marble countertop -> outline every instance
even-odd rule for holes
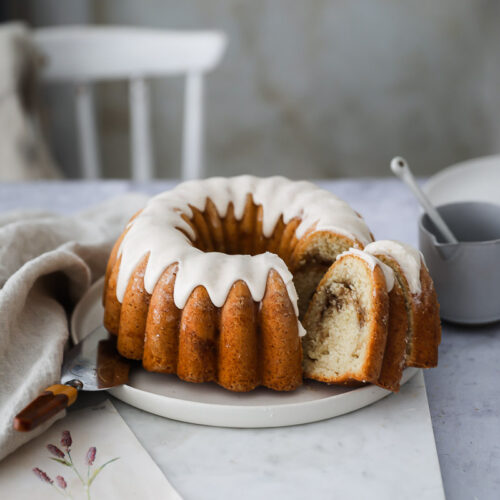
[[[500,487],[500,393],[497,382],[500,377],[500,324],[467,328],[444,323],[439,366],[424,373],[430,410],[445,492],[449,499],[475,499],[497,498]],[[332,180],[321,184],[351,203],[365,218],[377,238],[399,239],[417,245],[416,220],[418,209],[407,189],[394,179]],[[127,181],[102,181],[92,182],[68,181],[21,184],[0,184],[0,211],[20,209],[41,209],[65,213],[74,212],[119,194],[135,190],[151,193],[160,192],[174,183],[166,181],[138,185]],[[161,467],[161,458],[155,451],[155,445],[168,443],[173,449],[186,432],[186,424],[169,421],[163,437],[143,435],[150,444],[146,446]],[[152,422],[159,418],[145,414],[120,402],[112,400],[132,428],[142,422]],[[237,444],[242,457],[252,446],[252,431],[243,431],[247,437]],[[196,426],[198,435],[202,432],[208,447],[211,440],[220,437],[213,429]],[[203,467],[210,474],[210,463],[204,463],[210,454],[193,462],[193,478]],[[310,429],[317,429],[317,436],[325,435],[327,441],[328,431],[324,423],[310,424]],[[296,465],[299,469],[303,451],[297,441],[292,451],[298,458]],[[265,477],[266,469],[255,464],[255,472]],[[223,436],[230,443],[234,438],[234,433],[229,430]],[[170,471],[169,479],[175,483],[175,471]],[[265,460],[281,459],[270,454]],[[311,432],[308,426],[303,426],[304,434]],[[224,478],[213,477],[213,485]],[[311,494],[322,492],[311,486]],[[242,464],[247,467],[252,465],[243,460]],[[273,439],[281,439],[278,431]]]

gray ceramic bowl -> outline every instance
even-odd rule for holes
[[[438,231],[425,213],[419,218],[419,245],[435,284],[440,304],[441,317],[446,320],[467,324],[481,324],[500,320],[500,205],[480,202],[463,202],[443,205],[437,209],[458,240],[458,244],[444,243]]]

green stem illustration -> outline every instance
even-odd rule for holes
[[[71,467],[75,473],[77,475],[83,486],[85,486],[85,483],[83,479],[77,469],[73,462],[70,452],[69,448],[67,451]]]

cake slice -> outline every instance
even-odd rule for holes
[[[394,277],[392,270],[370,254],[354,249],[341,253],[322,279],[312,299],[304,318],[304,326],[307,332],[303,340],[304,360],[303,365],[305,377],[316,380],[329,383],[353,385],[362,382],[379,383],[382,374],[384,382],[394,387],[398,386],[400,375],[395,382],[396,377],[389,369],[394,369],[394,361],[388,362],[384,372],[384,356],[388,339],[389,315],[391,301],[390,294],[393,289]],[[402,352],[396,363],[398,367],[404,363],[404,344]],[[401,290],[394,296],[403,305]]]
[[[397,241],[381,240],[369,244],[365,247],[364,251],[374,256],[392,268],[404,294],[408,320],[408,334],[406,362],[406,366],[428,368],[437,366],[438,358],[438,346],[441,340],[441,328],[439,316],[439,306],[435,289],[431,278],[419,251],[408,245]]]
[[[389,293],[389,316],[387,341],[382,364],[380,375],[375,384],[386,389],[396,392],[399,391],[401,378],[405,367],[407,343],[408,339],[408,318],[404,294],[403,290],[397,280],[394,280],[393,288]]]

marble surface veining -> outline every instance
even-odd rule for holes
[[[444,323],[439,367],[425,372],[426,387],[445,492],[449,499],[496,499],[500,490],[500,393],[497,382],[500,377],[500,323],[486,326],[465,328]],[[345,453],[362,455],[362,428],[357,417],[397,401],[397,396],[391,396],[369,408],[339,419],[298,427],[307,439],[291,440],[288,448],[275,454],[272,449],[286,437],[287,430],[238,431],[213,429],[165,420],[142,412],[116,401],[117,407],[174,484],[181,474],[192,475],[194,479],[200,474],[217,484],[227,482],[228,478],[217,474],[212,461],[218,460],[209,449],[187,462],[175,458],[175,453],[184,447],[192,453],[196,451],[196,443],[201,440],[208,447],[218,448],[226,459],[229,450],[234,450],[234,470],[240,478],[253,473],[253,481],[264,481],[267,495],[276,494],[271,464],[283,461],[282,471],[306,483],[305,492],[325,493],[326,498],[338,498],[333,491],[322,489],[336,481],[335,470],[322,476],[326,484],[316,486],[306,481],[303,468],[310,462],[317,468],[318,478],[342,453],[343,439],[330,437],[330,427],[337,428],[345,418],[351,431],[354,427],[360,436],[357,446],[353,444]],[[417,207],[406,188],[393,179],[325,181],[324,185],[351,203],[366,219],[377,238],[394,238],[417,244],[416,222]],[[173,186],[169,181],[140,186],[124,181],[96,182],[65,182],[15,185],[0,184],[0,211],[25,208],[73,212],[105,199],[134,189],[154,193]],[[250,481],[237,492],[242,499],[249,495]],[[387,415],[380,422],[380,432],[392,422]],[[182,492],[190,499],[196,480]],[[308,449],[308,443],[314,443],[315,458]],[[250,459],[252,454],[263,463],[253,463]],[[162,433],[148,431],[157,425]],[[260,434],[265,438],[261,441],[252,439]],[[292,463],[299,467],[292,472]],[[357,478],[364,478],[360,469]],[[403,390],[412,391],[411,384]],[[207,488],[207,499],[212,490]]]
[[[187,499],[229,499],[252,500],[257,498],[272,499],[299,499],[310,498],[343,500],[369,498],[380,500],[410,498],[417,493],[420,499],[443,499],[443,491],[432,434],[428,428],[428,411],[422,374],[418,374],[404,386],[399,395],[389,397],[360,411],[312,424],[272,429],[230,429],[199,426],[151,416],[114,400],[114,404],[161,468],[167,472],[169,479]],[[194,477],[192,481],[185,479],[190,476]]]

